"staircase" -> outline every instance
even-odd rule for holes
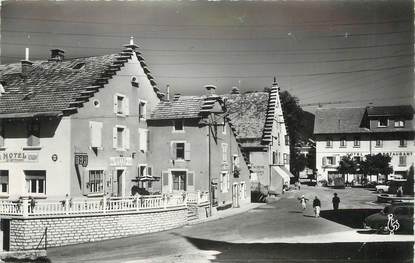
[[[188,205],[187,210],[187,221],[189,222],[199,219],[198,214],[198,209],[197,205]]]

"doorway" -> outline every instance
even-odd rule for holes
[[[232,189],[232,201],[233,207],[239,207],[240,193],[240,185],[238,183],[234,183]]]
[[[123,196],[123,182],[125,170],[123,169],[118,169],[116,170],[117,180],[117,196]]]

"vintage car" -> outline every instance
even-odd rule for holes
[[[388,227],[388,223],[393,224],[389,226],[391,228],[395,227],[394,232],[403,233],[413,233],[413,227],[414,217],[413,219],[414,211],[414,202],[399,202],[387,206],[378,213],[368,216],[364,221],[364,227],[374,229],[380,232],[389,233]],[[390,222],[388,215],[393,215],[392,220],[394,222]]]

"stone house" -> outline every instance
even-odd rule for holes
[[[226,103],[230,121],[234,125],[236,132],[238,141],[241,145],[242,150],[251,165],[252,172],[251,179],[252,186],[254,191],[258,190],[267,194],[281,194],[284,183],[286,185],[290,183],[290,178],[294,176],[289,172],[289,158],[290,154],[289,141],[289,137],[284,120],[284,115],[281,104],[279,93],[280,89],[274,78],[274,82],[269,92],[256,92],[241,94],[232,94],[222,95],[227,98]]]
[[[25,195],[40,198],[61,198],[67,194],[71,196],[101,196],[105,194],[116,196],[130,195],[132,186],[137,184],[138,170],[141,164],[148,164],[147,157],[148,152],[147,143],[148,132],[146,120],[153,107],[159,102],[160,93],[136,45],[131,41],[119,54],[70,59],[65,59],[63,50],[55,49],[51,51],[51,57],[44,61],[29,61],[27,53],[26,59],[19,63],[0,66],[0,167],[1,197],[15,199]]]
[[[228,119],[224,100],[220,96],[212,94],[205,96],[184,96],[176,95],[171,100],[161,101],[156,106],[147,122],[149,127],[151,144],[149,154],[149,158],[154,165],[153,170],[154,175],[161,175],[161,181],[153,183],[152,187],[160,190],[164,193],[180,191],[200,191],[208,193],[213,206],[218,207],[218,209],[232,206],[236,207],[242,204],[250,202],[250,173]],[[207,86],[209,90],[214,90],[214,86]]]
[[[414,111],[411,105],[400,105],[398,106],[377,106],[346,108],[322,108],[317,110],[316,114],[314,130],[314,135],[316,143],[316,166],[318,173],[318,180],[324,180],[333,181],[335,177],[342,176],[338,174],[337,168],[342,157],[348,155],[356,159],[360,159],[369,154],[374,155],[379,153],[391,156],[391,164],[394,172],[387,178],[380,178],[384,180],[404,176],[408,173],[410,166],[414,164],[414,123],[413,121]],[[350,182],[354,180],[356,184],[362,183],[362,174],[355,174],[342,179],[346,182]],[[371,178],[367,178],[371,181],[376,181],[376,175]]]

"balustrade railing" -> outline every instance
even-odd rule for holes
[[[76,200],[68,199],[57,201],[34,201],[24,198],[17,201],[0,200],[0,216],[21,217],[34,217],[53,216],[76,215],[101,214],[113,214],[127,212],[135,212],[153,210],[162,210],[171,208],[184,207],[187,205],[186,200],[186,195],[180,194],[166,194],[162,195],[139,196],[120,198],[99,198]]]
[[[209,192],[195,191],[197,192],[187,192],[187,203],[190,204],[196,204],[201,205],[208,204],[209,202]]]

